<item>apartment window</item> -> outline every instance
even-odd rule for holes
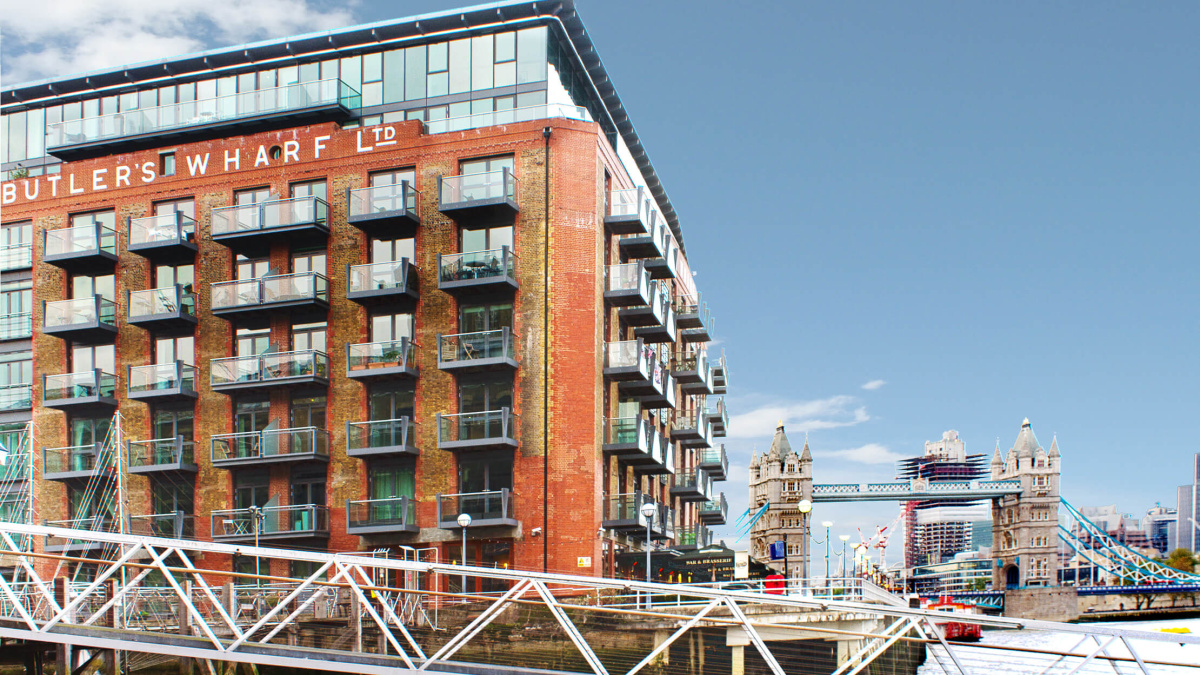
[[[382,263],[399,261],[403,259],[415,261],[415,238],[403,238],[388,240],[372,240],[372,263]]]
[[[21,281],[0,283],[0,315],[9,315],[26,314],[32,312],[32,282],[28,280]]]
[[[410,168],[376,172],[369,175],[368,179],[370,187],[377,187],[399,185],[404,182],[415,188],[415,170]]]
[[[71,359],[73,372],[82,372],[97,369],[110,374],[115,374],[116,370],[115,361],[115,349],[113,345],[90,345],[88,346],[73,346],[71,352]]]
[[[270,274],[270,263],[268,259],[250,259],[238,254],[235,264],[235,280],[248,280],[257,279]]]
[[[235,432],[240,433],[259,432],[265,430],[270,422],[269,418],[270,406],[269,401],[259,400],[240,400],[236,402],[235,415]]]
[[[194,439],[194,411],[190,409],[155,409],[153,416],[154,439],[172,439],[182,436],[187,442]]]
[[[384,460],[373,462],[368,471],[368,493],[370,499],[391,499],[401,497],[415,498],[415,461],[408,459],[402,460]]]
[[[460,173],[465,175],[470,174],[484,173],[506,169],[511,173],[514,172],[514,159],[512,155],[495,157],[466,160],[460,161]]]
[[[70,441],[70,446],[91,446],[104,443],[108,435],[111,419],[107,418],[72,418],[69,425]]]
[[[415,400],[415,384],[411,382],[395,382],[375,385],[371,388],[368,399],[369,415],[371,420],[387,420],[405,417],[411,418],[415,416],[414,404]]]
[[[516,84],[516,33],[512,32],[495,34],[494,67],[494,87],[501,87],[512,86]]]
[[[80,227],[94,225],[98,225],[115,230],[115,212],[111,210],[100,211],[80,214],[74,214],[70,216],[71,227]]]
[[[463,253],[478,251],[494,250],[506,247],[513,250],[513,226],[508,226],[495,227],[478,229],[465,229],[461,231],[461,249]]]
[[[477,332],[501,329],[506,327],[511,328],[513,324],[513,303],[493,303],[495,304],[465,306],[460,309],[460,332],[465,333]]]
[[[180,336],[178,337],[161,337],[155,339],[155,351],[156,363],[167,364],[179,361],[191,365],[195,365],[194,350],[194,336]]]
[[[115,515],[115,500],[103,499],[103,491],[83,489],[73,486],[68,486],[68,508],[71,519],[102,518],[110,521]],[[95,529],[100,530],[106,528],[82,526],[82,529]]]
[[[28,221],[20,223],[7,224],[0,227],[0,269],[7,270],[27,268],[32,265],[32,223]]]
[[[462,413],[493,411],[512,407],[512,383],[510,379],[504,379],[491,381],[459,383],[459,408]]]
[[[513,456],[511,451],[499,451],[460,456],[458,467],[459,492],[464,493],[494,491],[512,488],[513,464]]]
[[[427,60],[427,96],[431,98],[449,94],[449,71],[448,46],[445,42],[428,45]]]
[[[398,341],[405,338],[412,339],[414,327],[414,316],[409,313],[398,313],[394,314],[387,314],[375,315],[371,317],[371,342]]]
[[[183,265],[158,265],[155,269],[156,288],[172,287],[176,285],[183,286],[186,292],[191,292],[194,284],[194,265],[190,264]]]
[[[115,275],[88,276],[84,275],[78,275],[71,278],[72,299],[84,299],[99,295],[106,299],[115,301]]]
[[[159,175],[164,177],[173,176],[176,172],[176,157],[174,152],[160,153],[159,158]]]
[[[292,271],[297,274],[308,273],[315,273],[323,276],[326,275],[326,266],[327,258],[326,254],[323,250],[296,254],[292,257]]]
[[[270,347],[270,333],[269,329],[252,330],[251,329],[239,328],[236,333],[235,350],[235,355],[240,356],[248,356],[262,354],[266,352]]]
[[[234,480],[234,495],[235,509],[247,509],[253,506],[261,507],[266,506],[269,500],[269,474],[267,470],[261,469],[248,469],[235,472]]]
[[[300,198],[315,197],[323,200],[327,200],[327,192],[326,181],[321,180],[317,181],[312,181],[295,183],[290,186],[292,198]]]
[[[297,325],[292,327],[292,350],[297,351],[314,350],[322,352],[327,352],[326,335],[326,324],[324,322],[309,324]]]
[[[327,402],[325,396],[294,397],[291,404],[291,428],[313,427],[324,429],[326,425],[326,416]]]
[[[153,206],[155,215],[166,215],[179,212],[194,220],[195,218],[195,204],[194,199],[190,198],[157,202]]]
[[[270,188],[266,187],[234,191],[234,204],[237,206],[243,206],[256,204],[268,201],[271,197]]]
[[[152,507],[154,514],[170,514],[180,511],[187,515],[191,515],[194,511],[194,490],[190,483],[180,483],[159,479],[151,479]],[[155,521],[155,535],[174,537],[174,521]]]
[[[291,505],[324,505],[326,501],[326,475],[324,470],[319,471],[308,468],[293,469],[291,481]]]
[[[32,383],[32,362],[30,350],[0,354],[0,388],[25,385],[26,386]]]
[[[22,423],[18,424],[8,423],[10,424],[0,424],[0,444],[10,455],[18,449],[21,445],[21,440],[26,429],[26,425]]]

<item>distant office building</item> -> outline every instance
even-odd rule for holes
[[[990,535],[991,509],[987,502],[968,503],[924,500],[906,502],[905,507],[905,567],[935,564],[951,560],[959,553],[972,550],[991,543],[990,536],[985,540],[976,539],[974,522],[985,521]],[[902,460],[897,465],[897,478],[901,480],[923,480],[940,482],[969,481],[986,478],[987,468],[984,454],[967,455],[964,444],[957,431],[951,430],[944,432],[940,441],[925,443],[925,452],[920,456]]]
[[[1079,512],[1114,540],[1140,552],[1148,552],[1152,547],[1149,536],[1140,523],[1129,514],[1122,513],[1115,504],[1096,507],[1081,507]],[[1088,538],[1087,533],[1077,530],[1077,534],[1084,539]]]
[[[1147,511],[1147,515],[1143,518],[1141,529],[1146,533],[1150,546],[1159,552],[1164,557],[1176,548],[1177,532],[1177,510],[1156,504],[1154,508]]]
[[[924,596],[931,596],[977,590],[987,590],[992,580],[992,563],[990,549],[984,546],[980,551],[961,552],[945,562],[918,566],[913,569],[909,579],[908,586],[911,591]]]
[[[1176,527],[1177,536],[1176,547],[1185,548],[1194,552],[1200,547],[1200,527],[1195,524],[1200,518],[1200,475],[1200,453],[1194,454],[1190,483],[1178,487]]]

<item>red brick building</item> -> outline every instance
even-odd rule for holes
[[[0,498],[15,504],[23,489],[33,492],[31,520],[72,526],[336,551],[381,550],[460,558],[463,513],[471,563],[613,575],[619,552],[644,550],[647,528],[641,505],[656,504],[649,537],[658,545],[684,551],[708,544],[708,524],[724,522],[727,506],[711,483],[724,479],[724,358],[708,352],[712,320],[691,278],[678,220],[570,2],[524,2],[393,21],[11,87],[1,92],[2,236],[1,424],[9,447],[32,419],[33,476],[9,475]],[[82,554],[68,541],[38,543],[51,552]],[[252,573],[257,562],[239,558],[229,564]]]

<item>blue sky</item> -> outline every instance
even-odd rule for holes
[[[726,444],[735,468],[726,488],[735,509],[745,507],[745,466],[752,448],[764,450],[780,417],[798,449],[808,429],[818,481],[887,479],[897,456],[914,454],[948,428],[960,431],[972,453],[1010,447],[1026,415],[1045,447],[1057,433],[1064,461],[1063,493],[1078,506],[1113,503],[1138,517],[1158,500],[1172,506],[1197,444],[1197,280],[1200,142],[1199,5],[1192,3],[785,3],[579,1],[579,10],[682,220],[691,266],[717,317],[717,335],[730,358],[732,429]],[[153,5],[114,0],[101,16],[59,11],[2,0],[6,22],[2,64],[6,84],[52,72],[169,56],[179,51],[451,8],[465,3],[425,0],[355,4],[264,0],[254,21],[230,22],[231,0],[163,0]],[[838,532],[884,524],[896,513],[893,506],[822,506]],[[103,51],[111,36],[123,36],[119,55]]]

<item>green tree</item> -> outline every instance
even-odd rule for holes
[[[1183,548],[1178,548],[1170,553],[1165,562],[1166,565],[1178,570],[1190,573],[1194,571],[1196,562],[1194,554],[1190,550]]]

